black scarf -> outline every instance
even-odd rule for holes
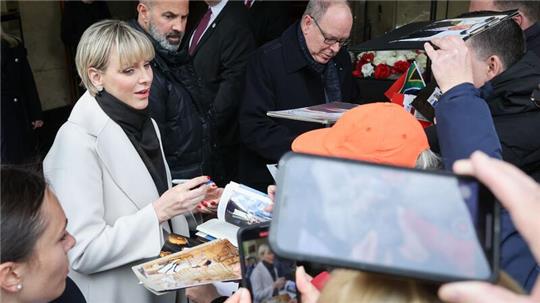
[[[274,264],[269,263],[263,260],[262,262],[263,264],[270,274],[274,282],[275,281],[276,281],[278,277],[277,277],[275,269]],[[273,293],[272,296],[276,296],[279,294],[279,290],[277,289],[273,289]]]
[[[326,103],[338,101],[342,101],[341,90],[341,86],[339,81],[339,77],[337,69],[336,64],[332,58],[327,64],[321,64],[315,61],[310,53],[306,43],[305,38],[301,29],[301,25],[298,23],[298,29],[297,34],[301,50],[311,69],[320,75],[324,86],[326,101]]]
[[[131,107],[110,94],[104,90],[96,95],[96,99],[99,105],[108,116],[121,127],[135,148],[149,172],[155,184],[157,190],[160,196],[168,189],[168,185],[165,165],[162,157],[161,146],[152,122],[148,113],[147,109],[138,110]]]

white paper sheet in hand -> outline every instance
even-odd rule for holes
[[[272,176],[275,182],[276,180],[278,171],[277,164],[268,164],[266,165],[268,170]]]
[[[227,222],[216,219],[210,219],[202,224],[198,225],[197,230],[209,235],[218,239],[226,239],[230,241],[235,247],[238,247],[237,240],[237,232],[239,227],[234,225]]]

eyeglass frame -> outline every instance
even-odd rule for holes
[[[328,36],[322,29],[315,18],[313,16],[309,15],[308,15],[314,22],[317,27],[322,35],[324,39],[324,41],[323,41],[326,45],[331,46],[337,43],[339,43],[340,48],[341,47],[345,47],[349,45],[351,41],[351,39],[350,38],[344,39],[339,40],[335,38],[330,38],[326,37]]]

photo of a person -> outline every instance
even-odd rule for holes
[[[265,210],[268,206],[268,200],[266,199],[262,200],[259,195],[249,194],[244,190],[242,191],[236,191],[232,193],[226,205],[225,217],[225,221],[240,227],[264,222],[271,219],[271,214]]]
[[[257,254],[259,261],[252,271],[249,277],[253,295],[253,303],[288,302],[293,299],[285,289],[285,286],[295,282],[288,281],[286,277],[281,275],[286,273],[279,269],[277,259],[276,257],[267,244],[262,244],[258,246]]]

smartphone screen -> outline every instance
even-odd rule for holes
[[[379,165],[362,162],[290,153],[286,155],[280,164],[277,195],[271,228],[270,240],[275,251],[285,257],[343,267],[415,277],[441,282],[466,279],[493,280],[498,258],[498,209],[493,199],[474,179],[450,174]]]
[[[278,303],[283,302],[296,302],[296,294],[295,275],[296,265],[295,261],[282,258],[274,254],[268,243],[269,223],[266,223],[244,227],[238,231],[238,240],[242,270],[243,285],[250,290],[253,303],[272,302]]]

